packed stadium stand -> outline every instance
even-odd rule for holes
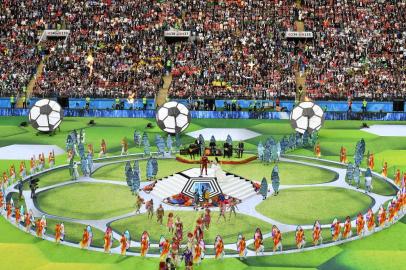
[[[34,0],[28,1],[6,0],[0,4],[0,96],[5,97],[13,96],[54,97],[62,96],[80,98],[88,97],[121,98],[154,98],[164,83],[163,77],[167,76],[169,82],[168,97],[185,99],[208,98],[262,100],[282,99],[287,100],[298,99],[297,89],[306,92],[306,96],[318,100],[342,100],[353,99],[390,100],[404,97],[406,89],[406,50],[405,46],[406,28],[406,1],[339,0],[313,1],[214,0],[210,1],[194,0],[155,1],[127,0],[82,1]],[[165,37],[166,30],[181,31],[191,31],[188,39],[176,42]],[[313,32],[313,39],[286,39],[285,31],[304,31]],[[69,30],[67,38],[41,38],[46,29]],[[298,77],[303,77],[304,85],[298,85]]]

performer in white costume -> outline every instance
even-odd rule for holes
[[[214,163],[213,161],[211,165],[211,169],[213,169],[214,173],[214,175],[217,179],[218,182],[222,182],[225,178],[226,177],[226,173],[222,170],[220,163],[220,162],[217,157],[216,157]]]

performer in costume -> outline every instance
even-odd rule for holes
[[[43,228],[42,230],[41,220],[39,219],[38,218],[35,222],[36,233],[37,237],[42,238],[42,234]]]
[[[224,256],[225,255],[224,250],[224,244],[222,238],[218,235],[217,234],[215,241],[214,248],[215,246],[215,259],[222,259]]]
[[[296,245],[298,249],[300,249],[304,248],[306,242],[305,241],[305,237],[303,228],[300,226],[298,226],[296,230],[295,238],[296,242]]]
[[[204,224],[205,230],[209,230],[211,221],[211,212],[209,208],[207,208],[206,207],[204,216],[203,221]]]
[[[53,149],[52,152],[49,153],[48,161],[50,169],[51,168],[53,168],[55,164],[55,155]]]
[[[238,250],[240,260],[242,260],[246,258],[247,252],[245,237],[243,235],[239,234],[236,245],[237,245],[237,252]]]
[[[321,149],[319,141],[315,146],[314,151],[316,157],[319,158],[321,157]]]
[[[140,214],[140,210],[142,206],[142,204],[144,204],[145,203],[143,198],[138,194],[137,193],[136,204],[136,214]]]
[[[203,172],[205,172],[206,176],[208,175],[207,172],[209,160],[207,156],[204,154],[201,158],[200,163],[201,165],[200,176],[203,176]]]
[[[20,168],[19,172],[21,179],[24,179],[26,176],[26,168],[25,163],[26,162],[22,161],[20,163]]]
[[[19,225],[19,224],[21,217],[20,213],[20,209],[17,207],[15,211],[15,222],[18,227]]]
[[[110,226],[108,226],[105,232],[104,237],[104,252],[107,253],[111,253],[111,249],[113,241],[112,234],[112,230]]]
[[[124,138],[121,140],[121,144],[122,148],[121,151],[121,155],[127,155],[128,153],[128,143],[126,138]]]
[[[104,157],[107,153],[107,148],[106,143],[104,139],[102,139],[100,148],[99,157],[99,158]]]
[[[9,179],[10,181],[9,184],[15,183],[14,182],[16,178],[16,174],[14,165],[11,165],[9,171]]]
[[[183,238],[183,225],[182,221],[181,221],[179,216],[178,216],[175,223],[176,232],[175,233],[177,239],[181,242]]]
[[[127,241],[125,234],[123,233],[120,239],[120,254],[124,256],[126,255],[126,251]]]
[[[8,177],[6,172],[3,172],[3,178],[2,185],[4,190],[6,187],[8,187],[9,181],[8,182]]]
[[[202,256],[204,248],[204,243],[202,239],[201,240],[196,242],[193,249],[193,263],[199,265],[200,265],[202,258]]]
[[[47,222],[45,216],[46,215],[43,215],[40,221],[42,233],[41,231],[41,237],[44,239],[47,227]]]
[[[320,222],[318,220],[314,223],[313,230],[313,245],[318,246],[316,245],[322,244],[323,239],[322,234],[322,230]]]
[[[149,239],[149,234],[145,231],[144,231],[141,237],[141,256],[144,257],[145,257],[148,252],[150,244]]]
[[[343,234],[342,234],[344,239],[350,238],[352,235],[352,230],[351,219],[348,215],[344,223]]]
[[[169,232],[172,233],[174,232],[174,227],[175,227],[174,223],[174,219],[173,214],[171,211],[168,215],[167,226]]]
[[[168,240],[163,236],[161,236],[159,244],[160,250],[160,259],[161,261],[165,261],[169,253],[170,249],[170,244]]]
[[[279,249],[281,252],[283,248],[282,243],[282,235],[280,231],[277,227],[276,225],[273,225],[272,229],[273,247],[273,252],[275,252]]]
[[[393,201],[392,201],[388,203],[388,209],[387,207],[388,216],[388,220],[387,220],[389,224],[392,224],[394,220],[395,214],[395,209]]]
[[[401,182],[401,174],[399,169],[397,169],[394,177],[394,181],[395,185],[400,186]]]
[[[81,242],[80,241],[80,245],[81,249],[86,249],[88,248],[89,238],[89,233],[87,229],[88,228],[84,228],[84,229]]]
[[[29,233],[31,229],[32,224],[32,220],[31,211],[27,211],[25,214],[24,219],[25,228],[27,233]]]
[[[124,233],[124,234],[126,238],[126,250],[128,251],[130,247],[131,241],[131,236],[129,231],[127,229]]]
[[[163,204],[160,204],[156,211],[157,217],[157,224],[158,222],[161,226],[163,225],[164,209],[162,205]]]
[[[175,237],[172,238],[171,252],[171,256],[173,263],[174,261],[175,266],[179,266],[180,262],[179,253],[180,244],[177,238]]]
[[[387,162],[384,162],[384,164],[382,170],[382,174],[381,172],[382,176],[387,177],[388,171],[388,167]]]
[[[256,255],[260,254],[260,252],[263,256],[264,249],[263,240],[263,236],[261,231],[260,228],[257,228],[254,234],[254,247]]]
[[[331,226],[331,232],[333,241],[336,241],[341,240],[341,226],[339,221],[335,217]]]
[[[55,226],[55,241],[56,243],[60,243],[61,237],[61,224],[57,223]]]
[[[366,216],[367,227],[370,232],[375,230],[375,216],[372,210],[373,209],[369,209]]]
[[[61,233],[60,241],[64,241],[65,233],[64,223],[62,221],[60,224],[60,235]]]
[[[0,188],[0,214],[3,210],[4,204],[4,198],[2,190]]]
[[[340,153],[340,162],[343,163],[347,163],[347,155],[346,153],[347,151],[345,147],[341,146]]]
[[[31,156],[30,163],[30,174],[34,174],[36,171],[36,165],[35,156],[33,156],[32,158]]]
[[[365,221],[363,216],[360,212],[357,216],[356,223],[356,228],[357,234],[358,236],[362,236],[364,235],[364,231]]]
[[[374,168],[374,164],[375,166],[374,161],[374,154],[371,152],[370,156],[369,154],[368,162],[368,166],[372,171]]]
[[[386,222],[386,211],[382,204],[381,207],[379,209],[378,215],[378,219],[379,227],[383,228],[384,226],[385,228]]]

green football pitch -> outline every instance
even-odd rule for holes
[[[299,253],[260,257],[249,257],[245,261],[229,258],[220,261],[206,259],[195,269],[402,269],[406,248],[406,221],[404,217],[400,222],[390,228],[361,240],[333,247]],[[0,218],[0,249],[2,256],[1,269],[158,269],[158,259],[110,255],[68,247],[37,239],[18,230]],[[120,140],[125,137],[129,140],[129,153],[143,152],[142,148],[136,147],[133,142],[133,131],[147,132],[152,146],[156,134],[164,135],[157,127],[149,128],[145,126],[154,119],[123,119],[111,118],[95,119],[96,125],[88,127],[89,118],[66,118],[55,136],[38,134],[30,127],[18,127],[19,123],[26,120],[24,117],[0,117],[0,147],[15,144],[54,144],[64,148],[66,136],[70,130],[84,128],[86,132],[86,143],[92,143],[98,153],[102,137],[106,140],[109,156],[119,155],[121,150]],[[100,219],[120,215],[132,211],[134,203],[131,194],[125,186],[113,186],[117,196],[109,196],[112,184],[102,184],[78,183],[39,194],[38,201],[40,208],[51,214],[82,219]],[[357,211],[365,211],[371,203],[368,196],[343,192],[338,189],[320,188],[310,188],[308,192],[295,193],[306,187],[289,190],[276,197],[271,197],[257,206],[257,210],[267,216],[289,223],[312,223],[314,217],[305,211],[314,212],[318,210],[314,205],[332,205],[332,207],[323,207],[317,214],[326,223],[330,221],[331,211],[339,217],[349,214],[355,215]],[[393,177],[394,172],[397,168],[406,172],[406,137],[381,137],[360,131],[361,121],[326,121],[324,127],[318,135],[323,159],[339,161],[340,146],[346,146],[348,158],[351,162],[356,142],[362,138],[366,140],[366,150],[375,153],[375,171],[380,172],[384,161],[388,162],[389,177]],[[223,120],[195,119],[187,131],[194,131],[205,128],[247,128],[262,135],[245,141],[246,149],[254,151],[259,141],[264,142],[270,135],[277,139],[292,132],[288,121],[251,120]],[[325,183],[335,180],[335,172],[309,166],[282,162],[279,165],[282,184],[291,185],[307,185]],[[222,169],[251,180],[260,181],[265,175],[269,182],[272,166],[264,166],[258,162],[253,162],[243,165],[224,165]],[[120,163],[103,167],[94,173],[93,178],[104,180],[125,181],[124,164]],[[199,166],[191,164],[184,164],[171,160],[163,160],[158,163],[160,167],[158,178]],[[232,226],[250,236],[258,224],[266,234],[270,229],[259,220],[241,215],[244,226],[239,229],[238,220],[230,220]],[[42,176],[39,185],[45,187],[69,180],[69,173],[65,168]],[[145,217],[141,215],[112,223],[113,228],[122,231],[130,226],[137,228],[145,226]],[[67,223],[65,228],[70,232],[68,241],[76,242],[80,239],[83,226]],[[374,192],[384,195],[394,195],[394,189],[383,181],[375,180]],[[297,149],[289,154],[313,157],[313,148]],[[3,159],[0,163],[0,172],[7,170],[12,163],[18,168],[19,161]],[[192,213],[179,212],[183,219],[192,228],[196,215]],[[342,166],[329,164],[322,161],[297,158],[297,160],[335,167]],[[102,232],[95,230],[95,246],[102,246]],[[233,244],[237,231],[230,230],[230,237],[224,236],[225,241]],[[66,155],[56,156],[56,164],[66,164]],[[192,142],[193,138],[183,135],[182,142],[185,146]],[[368,122],[368,124],[401,124],[398,122]],[[218,223],[218,231],[226,234],[227,228]],[[160,233],[160,228],[154,224],[151,228],[152,232]],[[50,234],[56,220],[49,220]],[[286,234],[287,242],[293,241],[294,236]],[[140,162],[141,170],[145,167],[145,162]],[[321,204],[316,197],[324,198]],[[210,234],[207,243],[213,242]],[[268,202],[276,203],[270,208]],[[159,236],[154,234],[153,242]],[[341,203],[333,205],[337,200]]]

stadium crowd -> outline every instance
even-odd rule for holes
[[[33,94],[39,97],[47,96],[94,97],[154,97],[163,84],[162,76],[170,72],[173,77],[168,95],[172,98],[208,97],[254,99],[295,98],[296,84],[295,72],[306,70],[306,85],[308,96],[317,99],[342,99],[353,98],[390,99],[404,96],[406,89],[406,52],[405,45],[406,27],[405,1],[302,0],[298,7],[296,1],[226,0],[212,1],[190,0],[158,1],[123,0],[85,1],[33,0],[29,1],[4,0],[0,6],[0,96],[20,95],[33,76],[42,56],[44,63],[42,75],[36,81]],[[283,37],[286,30],[296,30],[296,20],[303,20],[306,30],[314,32],[314,39],[306,42],[296,42]],[[71,32],[67,40],[44,40],[37,42],[43,29],[67,29]],[[170,29],[191,31],[191,41],[173,43],[165,39],[164,31]]]

